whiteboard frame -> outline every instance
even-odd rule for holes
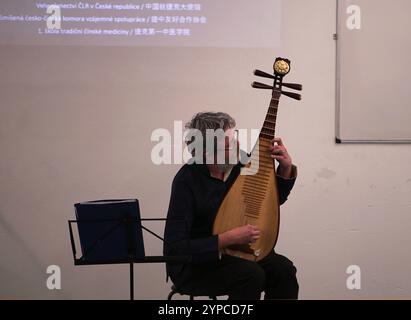
[[[341,139],[340,132],[340,128],[341,96],[341,63],[340,65],[341,58],[340,53],[341,41],[340,36],[341,24],[343,19],[340,20],[341,15],[345,15],[345,13],[340,11],[340,1],[344,0],[336,0],[336,28],[334,36],[334,39],[336,43],[336,80],[335,84],[336,86],[335,117],[335,142],[338,144],[411,144],[411,139],[385,140],[374,140],[370,139],[358,140]]]

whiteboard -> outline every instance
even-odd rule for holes
[[[337,0],[337,48],[336,133],[337,143],[411,143],[411,0]],[[358,8],[360,13],[358,20]]]

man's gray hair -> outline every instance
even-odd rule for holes
[[[229,114],[221,112],[200,112],[195,115],[187,124],[186,122],[185,128],[189,130],[188,135],[191,139],[186,140],[189,150],[193,155],[193,145],[190,149],[190,145],[193,141],[194,134],[189,131],[200,131],[203,138],[204,147],[204,151],[207,143],[206,139],[207,135],[207,130],[221,130],[225,131],[236,126],[236,122]]]

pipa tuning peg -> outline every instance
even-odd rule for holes
[[[250,85],[254,88],[261,89],[271,89],[272,91],[273,87],[262,83],[256,82],[254,82]]]
[[[290,92],[286,91],[281,91],[282,94],[293,99],[297,100],[301,100],[302,98],[300,94]]]
[[[254,75],[265,78],[274,79],[275,79],[275,76],[272,75],[267,73],[260,70],[255,70],[254,73]]]
[[[303,90],[301,89],[303,89],[301,84],[291,83],[283,83],[282,86],[285,87],[296,90],[301,91]]]

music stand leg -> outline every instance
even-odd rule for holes
[[[130,262],[130,300],[134,300],[134,275],[133,264],[134,266],[133,262]]]

